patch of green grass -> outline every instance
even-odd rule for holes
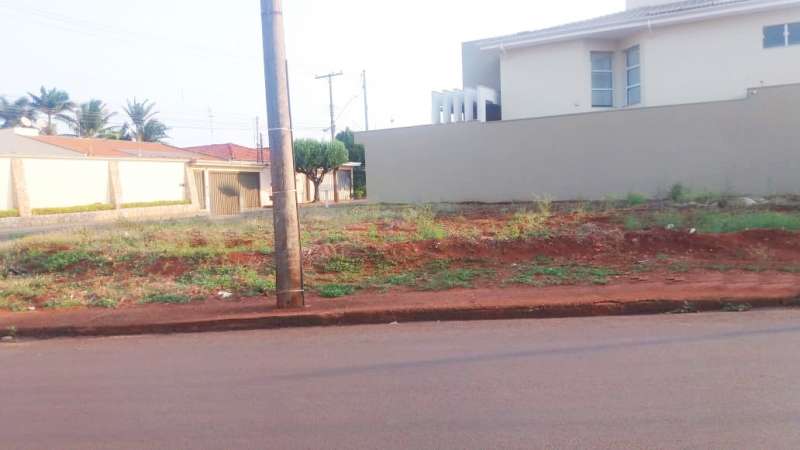
[[[356,292],[356,287],[350,285],[332,284],[327,285],[319,286],[318,291],[321,296],[325,298],[336,298],[343,297],[351,295]]]
[[[460,288],[472,288],[475,280],[482,276],[486,275],[487,271],[471,269],[449,269],[425,276],[425,282],[420,287],[421,290],[434,291],[439,291]]]
[[[21,301],[4,298],[0,298],[0,310],[4,310],[12,312],[22,312],[26,311],[30,307],[30,303]]]
[[[137,202],[125,203],[120,206],[124,209],[145,208],[167,206],[188,205],[192,202],[188,200],[170,200],[168,201]]]
[[[47,301],[42,305],[46,309],[66,309],[77,308],[85,306],[81,300],[73,298],[60,298]]]
[[[535,286],[554,286],[570,284],[590,283],[600,285],[608,284],[609,278],[619,274],[616,270],[610,268],[589,266],[574,265],[558,266],[546,266],[535,264],[522,266],[516,275],[509,280],[511,283],[520,284],[525,284]]]
[[[524,210],[516,212],[504,227],[498,232],[497,236],[498,240],[505,241],[520,240],[535,237],[542,237],[548,235],[547,222],[550,216],[549,208],[546,212],[537,212]]]
[[[685,262],[675,262],[668,265],[667,269],[671,272],[676,273],[687,273],[692,270],[692,266]]]
[[[113,299],[105,298],[101,298],[93,300],[88,305],[93,308],[108,309],[116,309],[119,305],[119,301]]]
[[[395,286],[414,286],[417,281],[417,276],[413,273],[405,273],[403,274],[397,274],[388,276],[381,281],[384,284]]]
[[[14,209],[9,209],[11,210],[0,210],[0,219],[5,218],[16,217],[20,216],[18,210]]]
[[[447,238],[448,234],[446,230],[434,220],[436,216],[431,206],[426,206],[419,208],[411,208],[403,212],[403,217],[406,222],[413,223],[416,227],[416,240],[442,240]]]
[[[632,231],[636,231],[643,230],[646,226],[639,217],[634,216],[630,215],[624,218],[624,222],[623,224],[626,230]]]
[[[730,233],[756,229],[773,230],[783,230],[796,231],[800,230],[800,214],[796,213],[768,212],[753,212],[749,213],[707,213],[700,216],[697,222],[697,230],[704,233]]]
[[[340,231],[330,231],[321,241],[326,244],[336,244],[348,241],[349,240],[347,236],[344,232]]]
[[[79,249],[67,250],[48,253],[37,250],[27,251],[23,251],[20,255],[21,263],[26,266],[30,267],[34,272],[55,273],[62,272],[75,266],[81,264],[97,267],[105,263],[106,260],[98,255]]]
[[[363,260],[341,256],[333,256],[325,261],[322,265],[323,270],[327,273],[361,273],[363,266]]]
[[[188,304],[192,302],[192,297],[184,294],[166,293],[155,293],[147,295],[140,300],[138,304]]]
[[[239,293],[246,296],[262,294],[267,294],[275,290],[275,283],[271,277],[266,277],[259,274],[256,270],[243,266],[223,266],[219,267],[204,267],[191,272],[179,278],[177,281],[183,284],[198,286],[208,291],[220,289]]]
[[[736,266],[730,264],[716,263],[714,264],[709,264],[704,267],[707,270],[715,271],[720,272],[728,272],[736,269]]]
[[[71,207],[47,208],[37,208],[32,210],[32,214],[35,216],[39,216],[61,214],[66,214],[87,212],[91,212],[113,210],[114,206],[110,204],[106,204],[96,203],[97,204],[75,206]]]

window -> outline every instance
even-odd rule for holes
[[[613,84],[613,53],[609,52],[591,52],[592,75],[592,107],[614,107],[613,99],[614,95]]]
[[[627,105],[636,105],[641,103],[641,72],[640,49],[639,45],[626,50],[626,70],[627,86],[626,91]]]
[[[771,48],[784,47],[792,45],[800,45],[800,22],[794,23],[770,26],[764,27],[763,45],[765,49]]]

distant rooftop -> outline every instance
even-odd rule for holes
[[[184,148],[185,151],[207,155],[216,158],[228,161],[259,162],[259,150],[230,143],[229,143],[227,144],[217,144]],[[269,149],[263,149],[263,161],[268,162],[270,159],[270,153]]]
[[[194,153],[160,143],[155,143],[87,138],[80,138],[60,136],[37,136],[29,139],[56,146],[91,157],[116,157],[121,158],[130,157],[149,158],[182,159],[191,160],[195,159],[220,160],[209,155]]]

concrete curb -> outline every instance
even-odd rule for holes
[[[650,315],[672,313],[689,313],[791,307],[800,307],[800,297],[753,299],[747,301],[722,299],[716,300],[683,301],[675,300],[650,300],[630,302],[607,301],[595,303],[585,303],[531,306],[435,308],[307,313],[276,315],[183,322],[158,323],[138,325],[104,326],[73,326],[26,328],[17,329],[14,336],[25,339],[48,339],[66,337],[100,337],[234,331],[291,328],[359,325],[420,322],[571,318],[636,315]]]

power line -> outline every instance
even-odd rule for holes
[[[326,75],[322,75],[314,77],[318,80],[323,79],[327,79],[329,86],[330,108],[330,112],[331,124],[330,128],[331,136],[331,142],[335,142],[336,128],[336,121],[333,98],[333,78],[338,77],[344,75],[341,71],[337,73],[330,73]]]

